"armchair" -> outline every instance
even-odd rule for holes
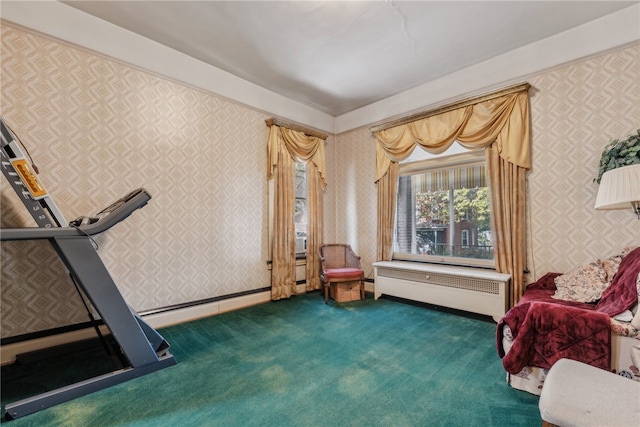
[[[351,282],[359,282],[360,286],[360,298],[365,299],[364,282],[364,272],[361,268],[360,257],[355,254],[350,246],[346,244],[327,244],[319,246],[319,254],[321,266],[321,273],[320,277],[323,285],[325,303],[328,304],[329,287],[333,284]]]
[[[539,406],[543,427],[553,427],[562,426],[566,427],[637,426],[640,422],[640,382],[595,367],[578,361],[562,358],[553,365],[548,372],[540,395]]]

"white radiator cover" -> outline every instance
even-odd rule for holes
[[[497,321],[504,316],[508,307],[508,302],[510,275],[479,268],[458,267],[411,262],[395,261],[383,261],[372,264],[375,268],[375,299],[379,298],[382,294],[490,316]]]

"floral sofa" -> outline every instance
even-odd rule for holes
[[[640,290],[640,248],[628,248],[604,260],[598,260],[565,273],[548,273],[527,287],[519,303],[507,312],[498,323],[496,334],[497,350],[507,374],[507,381],[513,387],[539,395],[547,373],[555,362],[562,358],[572,359],[640,381],[640,311],[638,305]]]

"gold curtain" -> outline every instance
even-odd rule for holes
[[[295,262],[295,222],[294,218],[295,204],[295,161],[307,162],[307,179],[310,190],[308,211],[309,225],[307,236],[307,287],[312,286],[319,288],[319,274],[313,266],[319,263],[317,252],[322,239],[322,190],[326,185],[324,141],[319,137],[307,135],[303,132],[275,125],[270,125],[267,153],[268,160],[267,179],[275,179],[274,230],[272,253],[272,282],[271,299],[276,300],[290,297],[296,293]]]
[[[383,177],[392,161],[397,163],[409,156],[418,145],[430,153],[437,154],[445,152],[456,139],[466,149],[476,149],[486,147],[494,142],[498,145],[498,152],[501,157],[526,169],[530,169],[529,111],[528,106],[528,92],[522,91],[487,100],[477,104],[467,106],[376,132],[376,181]]]
[[[524,205],[525,201],[524,178],[525,170],[531,168],[528,89],[528,84],[525,89],[512,92],[499,96],[485,98],[477,103],[468,103],[463,106],[375,132],[376,140],[376,180],[378,184],[378,214],[388,212],[389,208],[382,197],[395,201],[397,189],[389,182],[392,178],[391,165],[407,158],[418,145],[428,152],[436,154],[444,152],[456,139],[464,148],[471,149],[491,147],[491,151],[500,161],[493,159],[489,164],[492,193],[492,201],[494,220],[497,271],[510,274],[512,278],[512,304],[518,300],[522,294],[524,285],[523,269],[525,256],[524,237]],[[392,239],[379,235],[389,233],[388,215],[383,217],[385,230],[378,230],[378,260],[390,258]]]
[[[486,150],[487,163],[491,182],[492,228],[494,230],[496,243],[494,253],[497,271],[511,273],[512,291],[510,297],[510,306],[515,306],[524,291],[525,245],[525,179],[526,169],[509,162],[499,156],[497,148],[494,144]]]
[[[309,136],[302,132],[274,125],[271,126],[268,147],[268,152],[269,162],[267,176],[268,181],[273,177],[273,172],[278,164],[277,158],[278,154],[281,150],[286,150],[294,160],[304,162],[313,162],[317,168],[318,173],[322,182],[323,189],[326,185],[326,165],[324,143],[323,139],[313,136]]]
[[[286,150],[282,149],[277,151],[274,187],[275,191],[274,204],[274,228],[272,248],[272,278],[271,299],[276,300],[290,297],[296,293],[295,260],[295,225],[294,220],[295,198],[295,178],[294,161]],[[271,133],[275,133],[272,128]]]
[[[396,162],[392,162],[386,174],[377,182],[377,237],[376,260],[390,261],[392,257],[393,234],[395,221],[395,212],[397,192],[399,164]]]
[[[320,269],[319,248],[323,243],[323,186],[318,169],[314,163],[311,162],[307,164],[307,183],[308,219],[308,230],[306,260],[306,290],[311,291],[323,288],[320,279]]]

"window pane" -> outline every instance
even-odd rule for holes
[[[307,224],[308,223],[307,196],[306,164],[302,163],[296,163],[295,172],[295,209],[294,216],[296,236],[296,252],[297,256],[304,256],[306,252]]]
[[[307,203],[306,199],[296,198],[295,203],[295,224],[296,232],[306,232],[307,222]]]
[[[459,259],[480,260],[493,260],[493,245],[492,241],[489,191],[486,182],[484,165],[475,164],[470,166],[464,165],[437,170],[430,169],[403,176],[399,178],[394,249],[394,256],[401,258],[403,254],[419,259],[432,260],[436,256],[440,262],[460,263]]]
[[[295,197],[298,198],[306,199],[307,188],[306,179],[306,164],[300,163],[296,163],[295,170]]]

